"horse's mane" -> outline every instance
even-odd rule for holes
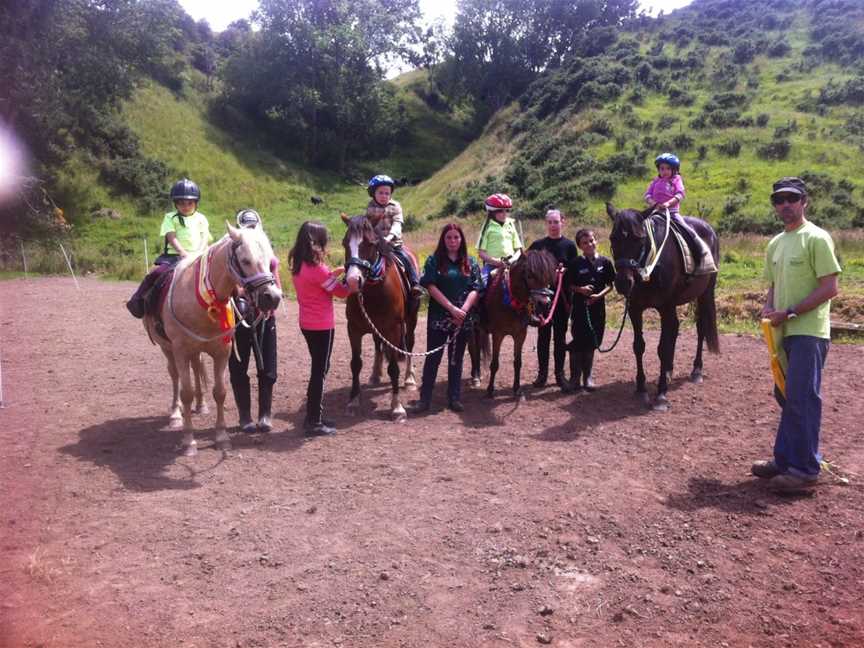
[[[553,283],[555,279],[555,273],[557,265],[554,256],[544,250],[529,250],[524,255],[525,262],[527,271],[533,276],[538,278],[548,285]]]
[[[391,243],[387,241],[376,231],[368,217],[364,213],[350,217],[345,240],[349,240],[353,235],[357,235],[362,239],[376,246],[378,252],[389,260],[393,261],[393,247]]]

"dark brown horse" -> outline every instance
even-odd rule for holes
[[[643,311],[649,308],[655,308],[661,316],[661,333],[658,351],[661,367],[654,410],[663,411],[668,409],[667,389],[673,370],[675,347],[679,329],[677,306],[695,301],[698,344],[690,378],[693,383],[702,383],[702,345],[706,341],[710,352],[719,353],[719,341],[716,320],[715,293],[717,274],[691,276],[685,273],[684,262],[678,245],[671,234],[663,246],[656,266],[646,281],[643,276],[651,245],[646,226],[651,228],[656,247],[660,247],[666,235],[666,218],[650,210],[642,211],[628,209],[618,210],[607,202],[607,212],[614,222],[610,238],[616,270],[615,288],[627,298],[627,311],[634,329],[633,348],[637,364],[637,392],[650,406],[642,360],[645,349],[643,330]],[[719,267],[719,238],[709,224],[699,219],[687,217],[687,221],[708,245]]]
[[[507,335],[514,339],[514,374],[513,393],[518,398],[522,397],[521,379],[522,349],[529,325],[538,326],[550,306],[553,293],[550,287],[555,280],[556,262],[553,256],[545,251],[529,251],[521,254],[516,261],[497,272],[490,280],[483,299],[484,316],[481,328],[476,329],[469,347],[472,363],[472,384],[479,385],[480,371],[480,346],[488,347],[488,335],[492,336],[492,357],[490,365],[490,376],[486,396],[491,398],[494,394],[495,377],[499,367],[500,346]]]
[[[407,419],[406,412],[399,399],[400,361],[402,355],[395,349],[401,349],[409,352],[413,350],[419,302],[410,299],[389,244],[375,230],[365,215],[350,217],[343,215],[343,220],[348,227],[343,242],[345,253],[346,279],[348,285],[358,292],[348,297],[346,311],[351,352],[352,388],[347,410],[354,415],[359,411],[360,391],[359,375],[362,368],[362,337],[372,333],[375,343],[376,353],[373,382],[381,367],[382,355],[387,358],[392,390],[391,417],[400,422]],[[415,385],[411,355],[406,355],[406,386]]]

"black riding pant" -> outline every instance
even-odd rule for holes
[[[237,327],[234,342],[237,358],[233,351],[229,357],[229,366],[230,380],[236,403],[241,416],[251,416],[251,393],[248,369],[250,355],[254,355],[257,371],[259,395],[259,417],[271,414],[273,386],[277,378],[277,337],[275,316],[271,317],[258,323],[253,329],[241,325]],[[253,336],[257,339],[260,350],[260,361],[253,347]]]
[[[461,400],[461,382],[464,352],[466,347],[468,331],[464,329],[460,329],[455,341],[446,347],[448,358],[448,403]],[[432,395],[440,363],[444,353],[444,348],[426,357],[423,368],[420,396],[421,401],[431,402]],[[444,344],[449,336],[447,332],[427,326],[427,348],[432,349]]]
[[[419,279],[410,257],[404,250],[402,246],[400,246],[393,249],[393,253],[400,259],[405,269],[408,280],[412,286],[418,283]]]
[[[312,425],[321,423],[323,415],[323,393],[325,376],[329,371],[329,362],[334,340],[334,329],[324,330],[312,330],[300,329],[306,341],[311,358],[311,364],[310,377],[307,389],[306,418],[306,423]]]
[[[566,344],[566,337],[568,325],[568,317],[567,308],[563,298],[559,298],[552,320],[549,324],[538,329],[537,347],[538,367],[538,377],[547,378],[549,365],[550,342],[554,339],[554,368],[556,377],[564,372],[567,349]]]

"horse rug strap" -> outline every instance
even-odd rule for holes
[[[207,310],[208,318],[219,326],[221,331],[232,331],[235,326],[234,312],[230,305],[230,299],[218,300],[209,278],[209,267],[214,249],[210,249],[207,253],[203,254],[194,262],[195,272],[196,297],[200,305]],[[232,336],[228,335],[222,338],[222,342],[227,345],[231,343]]]

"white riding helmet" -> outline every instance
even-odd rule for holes
[[[254,228],[262,224],[262,219],[256,210],[246,208],[248,209],[242,209],[236,213],[236,218],[237,226],[243,228]]]

